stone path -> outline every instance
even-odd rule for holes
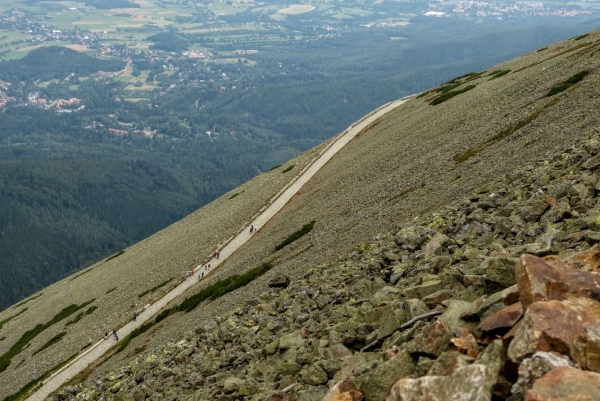
[[[411,97],[406,97],[382,106],[352,125],[327,147],[323,150],[319,156],[299,173],[286,188],[273,198],[270,202],[251,223],[260,230],[300,189],[315,174],[341,149],[366,127],[386,113],[408,100]],[[51,393],[70,380],[92,363],[104,355],[109,349],[115,345],[115,341],[111,334],[107,341],[103,339],[93,345],[64,367],[45,380],[41,388],[28,398],[27,401],[41,401],[46,399]],[[156,302],[150,305],[137,316],[137,320],[130,322],[118,330],[119,337],[123,339],[134,330],[151,319],[173,300],[199,281],[197,277],[203,270],[198,269],[196,275],[187,279]],[[242,230],[220,250],[220,259],[211,259],[211,271],[252,238],[249,232],[249,226]]]

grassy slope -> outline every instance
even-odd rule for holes
[[[377,233],[458,199],[488,181],[512,170],[515,166],[526,165],[599,127],[597,111],[600,79],[595,69],[600,63],[600,30],[582,40],[568,40],[503,64],[492,70],[511,69],[511,73],[490,81],[486,76],[470,82],[478,87],[437,106],[430,106],[425,98],[413,99],[387,115],[348,145],[340,154],[333,158],[267,226],[261,227],[249,245],[237,252],[208,280],[208,284],[232,274],[239,274],[275,257],[279,262],[273,269],[250,284],[188,314],[175,314],[133,341],[126,351],[111,358],[92,375],[115,367],[143,344],[149,349],[158,344],[181,337],[186,331],[262,292],[267,281],[275,274],[284,272],[293,278],[309,268],[333,261],[355,248],[358,243],[372,239]],[[137,302],[137,294],[198,263],[216,244],[239,228],[288,177],[277,169],[258,177],[169,228],[130,248],[122,255],[71,282],[67,279],[44,290],[43,296],[28,303],[29,310],[6,324],[0,335],[10,337],[0,343],[0,352],[4,352],[22,333],[70,303],[80,303],[95,297],[100,309],[68,328],[67,338],[30,359],[17,370],[13,367],[62,329],[61,325],[43,335],[0,376],[0,398],[12,392],[21,385],[88,342],[90,337],[95,340],[107,329],[130,318],[131,304]],[[593,72],[580,83],[551,99],[544,96],[550,88],[585,68]],[[273,254],[274,247],[297,229],[313,220],[317,220],[311,233]],[[489,141],[501,132],[534,115],[551,101],[536,119],[502,140]],[[459,166],[453,157],[483,143],[491,144]],[[305,155],[294,161],[299,172],[309,156]],[[16,312],[11,308],[0,314],[0,321]],[[228,201],[231,194],[243,191],[242,195]],[[103,297],[103,293],[116,286],[117,290]]]

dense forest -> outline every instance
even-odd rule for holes
[[[117,59],[98,59],[65,47],[53,46],[48,47],[44,47],[33,50],[21,59],[7,61],[0,63],[0,80],[18,82],[18,81],[37,80],[46,81],[54,79],[63,79],[70,75],[72,80],[81,77],[88,76],[101,70],[108,72],[121,70],[125,67],[125,62]]]
[[[299,40],[293,43],[255,45],[259,52],[230,63],[206,63],[183,57],[155,60],[157,49],[175,47],[180,51],[196,43],[211,41],[215,53],[234,50],[237,45],[211,36],[165,32],[146,37],[153,43],[151,51],[123,52],[121,59],[102,59],[58,47],[40,48],[22,59],[0,63],[0,79],[15,82],[3,90],[17,100],[0,112],[0,263],[0,310],[53,282],[154,233],[233,188],[329,138],[381,104],[429,88],[470,71],[480,71],[509,58],[584,30],[586,26],[525,29],[519,26],[497,33],[466,23],[438,28],[429,20],[415,19],[415,23],[403,31],[403,40],[390,40],[390,30],[375,28],[320,40]],[[145,72],[144,82],[154,87],[153,91],[132,89],[129,82],[98,76],[97,71],[122,71],[125,57],[131,59],[134,78]],[[83,100],[64,113],[27,102],[30,92],[39,92],[45,99],[78,98]],[[294,29],[312,30],[300,16],[284,21]],[[140,97],[142,101],[125,101],[127,97]],[[41,87],[36,83],[55,79]]]

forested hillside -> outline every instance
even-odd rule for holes
[[[71,79],[76,79],[81,76],[87,76],[100,70],[107,71],[117,71],[123,69],[125,62],[114,59],[98,59],[65,47],[54,46],[38,48],[27,54],[24,58],[0,63],[0,79],[7,81],[17,81],[38,80],[47,81],[53,79],[64,79],[69,75]]]
[[[74,29],[68,37],[83,53],[64,47],[51,46],[34,49],[21,59],[0,62],[0,216],[0,310],[90,263],[107,257],[169,225],[227,191],[331,137],[368,112],[389,101],[427,89],[469,71],[479,71],[511,57],[585,30],[593,21],[572,26],[560,20],[556,26],[531,28],[522,22],[482,26],[474,21],[429,19],[414,15],[407,26],[359,25],[369,18],[357,16],[351,27],[336,23],[334,35],[330,29],[330,15],[321,10],[322,25],[316,29],[312,13],[290,15],[276,24],[255,11],[222,18],[249,22],[237,31],[186,30],[149,23],[140,28],[119,28],[124,42],[101,41],[95,32]],[[11,13],[2,23],[7,24],[18,17],[29,23],[26,32],[42,32],[54,41],[59,32],[30,22],[29,15]],[[114,6],[126,5],[124,1],[115,1]],[[253,24],[263,24],[255,32]]]

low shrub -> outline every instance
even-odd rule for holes
[[[126,252],[123,250],[122,250],[117,253],[111,256],[105,260],[105,263],[120,256]]]
[[[127,336],[123,339],[119,345],[119,346],[116,351],[116,353],[120,353],[121,352],[128,346],[132,339],[133,339],[147,331],[153,326],[154,326],[155,322],[147,322],[134,330]]]
[[[565,81],[553,87],[547,92],[546,96],[549,97],[564,91],[570,88],[570,87],[584,79],[589,73],[589,70],[583,70],[572,76]]]
[[[451,99],[452,98],[458,95],[468,91],[476,87],[475,83],[474,85],[469,85],[459,90],[451,91],[448,92],[434,99],[430,102],[430,105],[437,105]]]
[[[588,32],[587,34],[583,34],[578,36],[574,38],[575,41],[580,40],[589,36],[590,35]]]
[[[41,293],[37,295],[25,300],[14,306],[15,309],[33,300],[42,296],[44,294],[42,293]]]
[[[93,299],[80,305],[73,304],[66,307],[55,315],[50,321],[44,324],[38,324],[32,329],[25,332],[17,342],[6,352],[0,356],[0,373],[7,369],[10,365],[12,358],[25,349],[34,338],[48,328],[75,313],[86,306],[95,301],[95,299]]]
[[[264,274],[273,267],[273,261],[269,261],[264,263],[257,267],[241,275],[232,275],[209,286],[203,289],[197,293],[187,298],[178,305],[164,310],[156,316],[155,323],[160,322],[170,315],[181,311],[190,312],[206,299],[214,300],[227,293],[244,286],[256,278]]]
[[[0,330],[2,329],[3,325],[21,314],[28,310],[28,308],[24,308],[24,309],[17,313],[1,321],[0,322]]]
[[[296,166],[293,164],[283,170],[282,173],[283,174],[290,171],[291,170]]]
[[[33,356],[41,352],[47,348],[60,341],[67,333],[65,332],[61,332],[49,340],[44,344],[36,351],[31,355]]]
[[[155,292],[157,290],[166,285],[174,279],[174,277],[172,277],[167,280],[155,286],[154,287],[139,294],[138,293],[138,298],[142,298],[145,295],[149,293]]]
[[[506,69],[504,70],[498,70],[488,76],[492,77],[488,80],[490,80],[496,79],[507,74],[511,72],[511,70],[510,69]]]
[[[314,225],[316,221],[314,220],[309,223],[304,225],[301,229],[293,233],[275,247],[275,251],[281,250],[281,249],[300,238],[308,233],[312,230]]]
[[[240,195],[245,191],[243,191],[241,192],[232,194],[228,199],[229,200],[231,200]]]
[[[269,171],[272,171],[282,166],[281,164],[274,166],[269,169]]]

